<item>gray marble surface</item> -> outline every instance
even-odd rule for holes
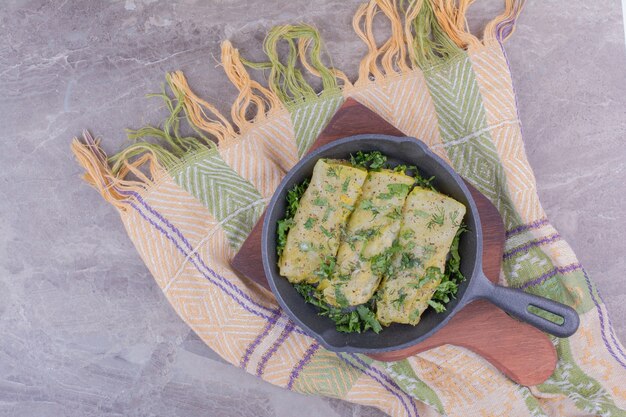
[[[4,94],[0,104],[1,125],[0,188],[0,416],[56,416],[127,415],[292,416],[296,406],[301,416],[378,416],[379,411],[334,400],[305,397],[276,388],[224,363],[187,328],[167,303],[131,245],[114,210],[78,178],[81,171],[69,152],[69,140],[87,127],[103,139],[103,147],[111,153],[125,144],[124,128],[162,120],[160,103],[143,99],[145,93],[157,91],[166,71],[183,69],[199,93],[226,111],[236,92],[216,65],[220,39],[231,38],[248,57],[257,55],[264,32],[274,24],[305,21],[319,26],[336,65],[353,77],[364,47],[351,30],[350,22],[358,1],[328,0],[319,1],[297,0],[270,3],[260,0],[184,1],[138,0],[80,1],[8,0],[0,8],[0,86]],[[541,197],[550,219],[567,239],[600,288],[621,339],[626,341],[626,220],[626,60],[619,2],[574,0],[566,3],[530,1],[507,48],[517,89],[527,151],[537,177]],[[479,28],[503,1],[480,1],[471,12],[471,25]]]

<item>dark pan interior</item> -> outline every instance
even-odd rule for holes
[[[336,351],[363,352],[379,352],[393,350],[412,345],[426,338],[447,321],[466,293],[472,276],[481,266],[482,236],[476,208],[469,192],[458,175],[439,158],[430,152],[424,144],[412,138],[399,138],[381,135],[359,135],[334,142],[321,148],[306,156],[290,171],[279,186],[268,207],[265,219],[262,243],[263,257],[265,272],[275,295],[280,304],[293,320],[329,349]],[[435,176],[433,184],[437,190],[452,197],[461,202],[467,207],[467,213],[464,219],[470,230],[462,235],[460,243],[461,269],[467,280],[460,285],[456,299],[448,303],[446,313],[435,313],[432,309],[428,309],[417,326],[394,324],[386,328],[379,334],[369,331],[359,334],[347,334],[336,331],[334,324],[329,318],[318,316],[316,307],[306,303],[287,280],[280,276],[277,264],[276,241],[276,225],[278,220],[283,218],[285,213],[285,199],[287,191],[311,176],[315,164],[319,158],[347,159],[358,151],[379,151],[388,156],[391,165],[405,164],[417,166],[423,176],[428,177]]]

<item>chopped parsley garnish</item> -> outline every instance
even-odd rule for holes
[[[406,165],[402,164],[404,165],[399,165],[393,168],[394,173],[395,172],[399,172],[408,175],[407,172],[409,172],[414,173],[412,174],[418,173],[417,167],[413,165]]]
[[[334,193],[337,189],[336,187],[329,184],[326,184],[324,188],[326,192]]]
[[[367,210],[372,212],[374,218],[377,218],[376,217],[380,212],[377,206],[373,204],[373,202],[369,199],[365,199],[360,201],[360,208],[364,209],[362,210]]]
[[[288,232],[294,224],[293,218],[286,218],[277,222],[277,252],[280,257],[286,245]]]
[[[445,305],[433,299],[429,300],[428,299],[428,304],[438,313],[440,313],[446,311],[446,309]]]
[[[420,260],[416,257],[414,253],[410,252],[402,252],[401,259],[400,267],[402,270],[412,268],[416,266],[420,265]]]
[[[384,167],[384,166],[388,158],[378,151],[366,152],[359,151],[354,155],[350,155],[350,162],[353,166],[365,168],[369,170],[375,171],[379,170]]]
[[[407,195],[410,189],[409,185],[405,184],[396,183],[387,185],[388,191],[387,193],[381,193],[378,197],[379,199],[388,200],[394,197],[403,197]]]
[[[401,219],[402,215],[402,208],[400,207],[395,207],[390,213],[385,216],[393,220],[397,220]]]
[[[313,204],[317,206],[327,206],[328,204],[328,200],[325,198],[323,198],[318,196],[313,200]]]
[[[336,287],[335,285],[335,298],[340,307],[347,307],[349,304],[349,302],[341,289],[341,286],[337,285]]]
[[[396,309],[400,310],[403,305],[405,300],[407,296],[406,292],[405,294],[403,287],[399,290],[398,297],[392,302]]]
[[[360,241],[366,241],[379,234],[380,233],[380,229],[376,228],[370,228],[366,229],[362,229],[358,230],[348,237],[347,241],[351,242]]]
[[[331,238],[333,237],[333,233],[328,230],[323,226],[320,226],[320,229],[325,236],[329,238]]]
[[[329,217],[331,212],[335,211],[335,208],[331,207],[328,207],[325,211],[322,221],[325,222],[327,221]]]
[[[393,276],[394,270],[392,263],[392,259],[395,254],[402,250],[402,248],[399,243],[397,238],[390,247],[385,250],[385,251],[370,258],[371,268],[372,272],[379,276]]]
[[[309,217],[304,224],[304,227],[308,230],[312,229],[316,221],[316,219],[312,217]]]
[[[345,193],[348,191],[349,186],[351,178],[352,177],[349,177],[343,182],[342,187],[342,192]]]
[[[324,260],[321,263],[319,268],[313,273],[321,279],[330,279],[334,270],[336,263],[336,258],[333,256],[326,256]]]
[[[438,312],[445,311],[445,303],[448,303],[458,293],[458,285],[466,279],[460,270],[460,263],[459,244],[461,234],[469,229],[462,223],[455,236],[451,245],[448,259],[446,263],[445,271],[442,277],[440,284],[438,285],[432,298],[429,302],[429,305]],[[438,273],[440,274],[439,270],[437,269]]]
[[[335,324],[337,330],[341,332],[352,333],[360,333],[370,329],[377,333],[381,331],[382,327],[378,321],[372,308],[372,303],[357,306],[355,310],[349,311],[345,311],[341,308],[332,306],[323,301],[323,296],[316,288],[309,284],[301,284],[294,284],[295,289],[302,295],[305,301],[316,306],[319,310],[318,315],[330,318]]]

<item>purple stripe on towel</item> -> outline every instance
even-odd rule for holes
[[[608,341],[606,337],[606,332],[604,320],[604,314],[597,300],[594,295],[592,285],[587,273],[583,270],[588,289],[593,302],[598,312],[600,322],[601,330],[601,336],[603,340],[605,346],[609,352],[618,363],[626,370],[626,363],[620,359],[611,346]],[[619,346],[619,343],[616,344]]]
[[[284,342],[294,329],[295,325],[293,322],[289,321],[281,333],[279,337],[274,343],[270,349],[263,355],[257,367],[257,371],[256,372],[257,376],[262,376],[265,368],[269,360],[278,349]]]
[[[257,303],[253,300],[238,287],[228,280],[218,274],[203,262],[198,253],[194,253],[193,256],[197,258],[200,264],[215,277],[231,288],[248,301],[269,312],[273,311],[272,310]],[[133,192],[138,201],[143,204],[146,209],[148,210],[172,230],[186,245],[190,251],[194,249],[192,246],[180,231],[164,217],[154,209],[138,194]]]
[[[275,314],[268,320],[263,330],[247,348],[245,354],[240,363],[240,367],[245,369],[247,365],[251,355],[256,348],[267,335],[276,323],[281,314],[281,310],[277,309]]]
[[[313,344],[308,348],[303,357],[292,371],[290,375],[289,381],[287,385],[287,389],[292,390],[295,382],[303,368],[309,363],[315,353],[320,347],[319,343],[313,341]]]
[[[524,289],[541,284],[548,279],[553,277],[558,274],[563,274],[575,271],[576,270],[582,269],[582,265],[579,263],[574,263],[576,264],[571,264],[564,267],[556,267],[537,278],[533,280],[526,282],[519,288]]]
[[[626,360],[626,353],[622,350],[620,341],[619,343],[614,332],[614,328],[610,316],[607,310],[606,314],[607,322],[608,322],[609,334],[619,353],[620,353],[624,360]],[[599,299],[602,304],[606,305],[599,291],[596,290]],[[583,270],[586,279],[589,284],[589,279],[587,276],[586,271]]]
[[[407,394],[387,375],[383,373],[374,367],[371,366],[358,357],[356,354],[350,353],[348,355],[363,367],[362,371],[375,380],[389,392],[400,400],[409,416],[413,415],[419,417],[417,409],[412,397]],[[412,407],[413,414],[411,414],[411,410],[408,406],[403,396],[406,396]],[[359,370],[351,361],[343,359],[349,364]],[[375,376],[378,375],[382,380]],[[389,386],[393,388],[393,390],[389,388]],[[383,383],[384,380],[387,384]],[[343,357],[340,354],[339,357]],[[400,391],[400,394],[396,391]]]
[[[516,227],[506,232],[505,235],[508,238],[512,236],[528,230],[536,229],[545,225],[548,224],[548,220],[544,218],[528,224],[523,224]]]
[[[561,238],[559,234],[555,232],[555,234],[549,236],[541,239],[532,240],[525,244],[504,253],[503,258],[506,260],[520,253],[529,251],[533,247],[541,246],[547,244],[555,242]]]
[[[271,315],[265,314],[263,312],[255,310],[245,304],[238,295],[260,309],[272,314],[276,311],[257,303],[253,300],[239,288],[224,277],[218,274],[206,265],[196,252],[190,257],[190,261],[203,276],[210,282],[214,284],[246,310],[255,315],[263,318],[267,320],[271,320]],[[185,246],[192,247],[179,230],[166,219],[157,211],[151,207],[136,192],[128,192],[124,194],[133,194],[145,209],[171,228],[177,236],[184,240]],[[153,221],[144,213],[142,209],[132,202],[128,203],[147,221],[173,243],[186,258],[191,254],[180,246],[172,236],[158,224]],[[301,328],[295,328],[295,332],[299,334],[307,335]],[[236,291],[236,294],[231,293],[222,283]],[[203,269],[209,272],[217,281],[211,278]]]

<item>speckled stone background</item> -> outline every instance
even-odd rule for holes
[[[198,92],[226,112],[236,92],[216,65],[220,40],[230,37],[246,56],[257,57],[265,30],[278,23],[308,22],[319,26],[335,64],[353,77],[364,48],[349,25],[359,0],[290,0],[271,2],[259,0],[186,1],[136,0],[116,1],[4,0],[0,9],[0,121],[0,405],[1,416],[114,416],[118,415],[288,417],[297,409],[299,416],[379,416],[379,411],[334,400],[306,397],[271,386],[223,362],[192,333],[169,306],[130,243],[113,208],[78,178],[81,172],[69,151],[70,139],[86,127],[103,139],[103,147],[111,153],[125,144],[124,128],[159,122],[165,116],[159,102],[143,99],[143,94],[159,90],[165,71],[183,69]],[[616,2],[572,0],[567,5],[530,0],[507,47],[520,106],[527,152],[536,173],[540,195],[550,219],[570,243],[600,288],[622,341],[626,339],[626,199],[626,60],[620,4]],[[481,1],[471,11],[471,27],[479,28],[501,8],[502,0]]]

